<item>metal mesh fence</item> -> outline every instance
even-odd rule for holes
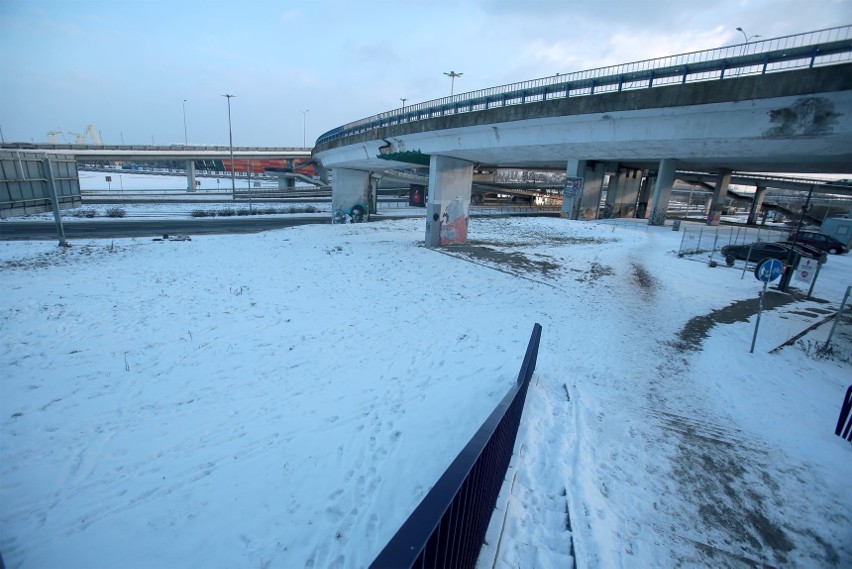
[[[756,242],[769,242],[786,240],[791,230],[775,228],[768,229],[760,227],[755,228],[749,227],[732,227],[702,227],[694,228],[686,227],[682,228],[683,235],[678,252],[680,256],[688,255],[707,254],[711,256],[716,253],[724,246],[730,244],[746,244]]]

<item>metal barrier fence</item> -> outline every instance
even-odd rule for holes
[[[847,25],[828,29],[724,47],[606,67],[543,78],[465,93],[407,106],[359,120],[326,132],[317,139],[317,145],[378,128],[438,117],[499,107],[540,102],[546,100],[694,82],[724,79],[731,76],[757,75],[794,69],[845,63],[852,60],[852,26]]]
[[[435,567],[461,569],[474,567],[501,487],[511,458],[529,383],[535,369],[542,328],[537,322],[534,327],[517,381],[500,403],[371,565],[371,569],[431,568]]]
[[[847,353],[847,355],[852,359],[852,304],[850,304],[850,293],[852,293],[852,285],[847,287],[844,297],[836,314],[832,326],[825,344],[825,349],[834,343],[841,350]]]
[[[736,226],[724,227],[719,226],[711,227],[688,228],[681,226],[683,234],[678,252],[678,256],[706,253],[713,254],[722,247],[729,244],[745,244],[755,242],[766,242],[787,240],[790,230],[773,228],[769,229],[758,227],[757,228]]]
[[[847,390],[844,400],[841,406],[841,410],[838,419],[835,434],[851,442],[852,442],[852,385]]]

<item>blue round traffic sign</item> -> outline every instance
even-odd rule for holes
[[[755,269],[755,277],[762,282],[768,283],[773,281],[780,277],[783,271],[783,266],[780,260],[771,258],[769,259],[765,259],[758,264]]]

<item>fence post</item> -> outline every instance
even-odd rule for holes
[[[49,158],[44,158],[42,161],[47,188],[50,193],[52,208],[57,229],[60,247],[68,247],[62,222],[59,204],[51,162]]]
[[[832,328],[826,341],[824,347],[827,349],[831,341],[836,330],[837,325],[839,321],[848,299],[850,295],[850,290],[852,290],[852,285],[846,287],[847,288],[845,293],[840,307],[835,317],[835,320],[832,326]]]

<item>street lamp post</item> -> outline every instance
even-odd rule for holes
[[[234,95],[226,94],[222,97],[226,97],[228,106],[229,137],[229,143],[231,163],[232,196],[232,200],[235,196],[235,175],[234,164],[233,143],[232,136],[231,113],[231,109],[230,100],[235,97]]]
[[[757,38],[762,36],[758,34],[750,36],[748,36],[744,30],[740,27],[737,27],[736,30],[741,32],[743,35],[745,39],[745,44],[749,43],[750,39]]]
[[[189,145],[188,144],[187,127],[186,116],[186,112],[185,105],[187,101],[185,98],[183,101],[183,120],[184,124],[185,140],[185,146]]]
[[[737,27],[736,30],[742,33],[745,39],[745,43],[742,50],[742,55],[745,55],[749,41],[752,39],[762,37],[761,35],[757,34],[750,36],[749,37],[741,27]],[[737,77],[740,73],[740,70],[738,68]]]
[[[405,108],[405,102],[409,99],[405,98],[400,98],[400,100],[402,103],[402,111],[404,114]]]
[[[306,115],[309,111],[309,109],[307,109],[303,111],[303,148],[306,147]]]
[[[452,71],[448,73],[446,72],[444,73],[445,75],[451,78],[451,96],[453,96],[454,92],[454,79],[463,75],[463,73],[457,73],[454,71]]]

